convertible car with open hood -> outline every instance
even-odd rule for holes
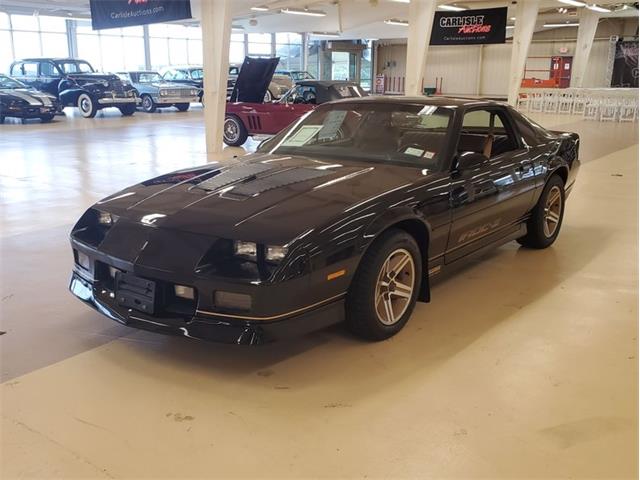
[[[326,103],[259,146],[258,152],[224,163],[185,169],[145,181],[99,201],[82,215],[70,234],[74,260],[70,289],[75,296],[119,323],[146,330],[229,343],[257,344],[317,329],[344,320],[352,331],[366,339],[383,340],[397,333],[407,323],[417,301],[430,301],[430,279],[475,256],[514,239],[529,248],[543,249],[554,243],[561,229],[566,198],[574,185],[579,166],[577,134],[545,130],[508,106],[494,102],[444,98],[370,97]]]
[[[289,125],[306,113],[314,109],[316,105],[334,100],[356,97],[362,97],[367,95],[357,83],[345,81],[330,81],[308,80],[299,82],[276,102],[264,102],[265,93],[271,81],[275,70],[279,62],[279,58],[258,58],[246,57],[236,81],[226,107],[223,135],[224,142],[231,146],[239,146],[245,143],[249,136],[258,135],[273,135]]]

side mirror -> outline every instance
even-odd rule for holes
[[[458,165],[457,167],[460,171],[472,169],[477,167],[485,163],[488,159],[483,154],[475,152],[468,151],[460,154],[457,161]]]

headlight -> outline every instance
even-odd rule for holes
[[[106,88],[107,87],[109,86],[109,82],[107,81],[104,81],[100,82],[102,86]]]
[[[267,261],[276,262],[280,262],[286,255],[288,251],[287,247],[281,246],[266,246],[266,257]]]
[[[107,212],[103,212],[99,211],[98,214],[98,222],[100,225],[109,226],[113,225],[117,219],[117,217]]]
[[[198,91],[194,89],[190,91],[190,94],[193,95],[197,95],[198,93]]]
[[[165,96],[167,95],[167,91],[165,90],[160,90],[160,94],[161,96]]]
[[[235,241],[234,244],[234,251],[235,255],[249,257],[255,260],[257,256],[257,245],[255,242]]]

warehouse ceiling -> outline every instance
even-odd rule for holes
[[[384,24],[384,20],[393,19],[408,20],[409,4],[404,0],[232,0],[235,32],[279,32],[286,31],[328,33],[329,36],[319,34],[317,38],[328,38],[332,37],[348,39],[362,38],[379,39],[404,38],[408,34],[405,26]],[[16,13],[66,16],[72,18],[89,18],[89,0],[2,0],[1,10]],[[546,23],[575,22],[577,18],[577,9],[556,0],[541,0],[538,30]],[[613,12],[601,14],[603,18],[612,18],[638,16],[637,2],[620,2],[620,0],[599,0],[597,4],[609,8]],[[468,8],[484,8],[508,6],[510,19],[515,15],[516,2],[508,1],[466,0],[454,2],[448,0],[440,3]],[[302,9],[307,8],[325,13],[325,16],[306,16],[281,13],[282,8]],[[197,23],[200,13],[200,3],[207,0],[192,0],[192,10]],[[267,7],[268,11],[254,11],[251,7]],[[562,14],[559,9],[567,9]]]

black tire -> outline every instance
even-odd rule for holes
[[[136,105],[134,104],[126,104],[128,105],[123,105],[118,107],[118,108],[123,116],[131,116],[135,113],[136,109]]]
[[[41,115],[40,118],[43,123],[47,123],[52,121],[55,116],[55,114],[48,114],[44,115]]]
[[[552,175],[545,186],[537,203],[533,210],[530,218],[527,223],[527,234],[516,241],[522,245],[529,248],[542,249],[546,248],[554,243],[560,231],[564,214],[565,200],[564,181],[557,175]],[[555,209],[559,205],[559,211]],[[553,217],[549,214],[556,214]]]
[[[0,115],[0,124],[3,124],[5,120],[5,116],[4,115]]]
[[[179,104],[176,104],[175,107],[181,112],[185,112],[190,108],[190,104],[188,103],[183,103]]]
[[[399,332],[407,322],[413,311],[419,293],[422,276],[422,257],[415,239],[405,231],[397,229],[390,229],[382,234],[368,249],[361,261],[347,294],[346,305],[346,319],[348,328],[359,337],[370,340],[377,341],[387,339]],[[397,308],[390,310],[398,317],[392,321],[383,322],[377,308],[386,303],[385,299],[399,293],[390,293],[378,295],[382,272],[384,266],[389,258],[394,258],[394,255],[402,255],[411,257],[413,269],[412,291],[406,299],[395,298],[399,302]],[[389,288],[387,292],[404,291],[396,288],[397,277],[388,278]],[[400,271],[406,275],[411,265],[407,263]],[[383,302],[375,301],[381,297]]]
[[[76,104],[81,114],[85,118],[93,118],[97,115],[98,107],[97,103],[88,93],[82,93],[78,98]]]
[[[147,94],[143,94],[141,97],[141,107],[143,111],[148,113],[152,113],[156,111],[157,107],[151,96]]]
[[[248,137],[247,129],[241,119],[235,115],[226,115],[223,126],[223,137],[224,143],[230,146],[240,146],[245,143]]]

